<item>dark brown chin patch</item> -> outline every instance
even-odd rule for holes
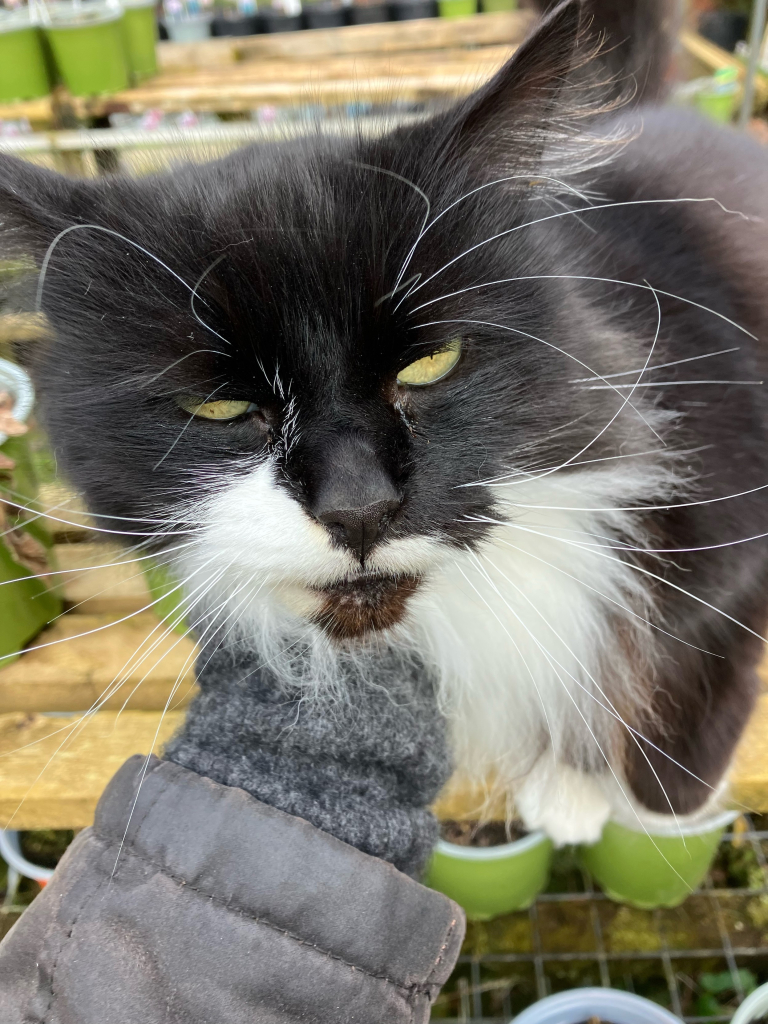
[[[421,583],[421,578],[414,576],[378,577],[348,581],[317,591],[324,597],[324,604],[314,620],[334,639],[343,640],[357,638],[392,627],[402,619],[408,600]]]

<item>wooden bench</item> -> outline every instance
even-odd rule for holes
[[[149,610],[127,618],[151,600],[137,565],[113,545],[96,542],[87,529],[87,520],[74,527],[49,519],[56,541],[58,568],[70,570],[59,577],[62,592],[71,609],[42,633],[21,658],[0,672],[0,826],[21,829],[83,827],[91,822],[96,802],[109,779],[126,758],[136,753],[158,752],[183,720],[183,707],[195,693],[192,642],[175,634],[165,637],[159,619]],[[733,798],[746,808],[768,812],[768,658],[760,669],[767,687],[741,744],[732,774]],[[435,808],[441,817],[474,817],[482,796],[458,779],[453,779]],[[44,505],[73,509],[71,498],[51,488],[40,497]],[[81,713],[97,705],[106,689],[109,694],[86,721]],[[72,522],[81,523],[81,516],[72,514]],[[54,514],[67,519],[66,511]],[[124,563],[101,568],[110,562]]]

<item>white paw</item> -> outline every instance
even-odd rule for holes
[[[549,835],[557,846],[575,843],[592,843],[598,840],[611,809],[602,787],[601,780],[556,761],[553,753],[549,752],[541,757],[515,794],[516,808],[528,831],[540,829]]]

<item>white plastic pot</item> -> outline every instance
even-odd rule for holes
[[[576,989],[550,996],[530,1007],[514,1019],[514,1024],[581,1024],[594,1016],[611,1024],[682,1024],[681,1020],[659,1005],[636,995],[618,990],[594,987]]]
[[[751,1022],[762,1017],[768,1016],[768,984],[764,984],[758,988],[746,998],[737,1010],[732,1019],[730,1024],[751,1024]]]
[[[22,423],[26,422],[34,403],[34,391],[30,377],[23,369],[8,360],[0,359],[0,392],[8,392],[15,401],[12,412],[13,418]],[[4,443],[8,437],[0,431],[0,444]]]

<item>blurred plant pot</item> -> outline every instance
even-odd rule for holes
[[[36,98],[50,93],[50,79],[44,53],[41,31],[31,18],[27,7],[16,10],[0,9],[0,103]]]
[[[349,9],[350,23],[359,25],[386,22],[390,20],[390,11],[388,3],[381,0],[354,0]]]
[[[38,574],[48,568],[51,539],[37,518],[2,502],[4,489],[11,501],[26,505],[35,500],[37,489],[28,446],[25,436],[8,437],[0,433],[0,455],[15,464],[14,469],[4,469],[0,475],[0,532],[6,536],[0,538],[0,667],[4,667],[17,657],[22,647],[62,610],[61,600],[50,591]],[[34,396],[29,379],[25,372],[10,362],[0,359],[0,391],[10,395],[14,402],[11,415],[19,422],[25,422],[30,412]]]
[[[246,36],[262,32],[261,20],[258,14],[246,15],[235,14],[231,16],[218,15],[213,18],[211,25],[211,35],[215,37],[236,36]]]
[[[153,603],[152,609],[157,616],[163,620],[166,626],[181,634],[186,634],[188,627],[185,620],[185,613],[184,594],[178,580],[164,563],[148,558],[143,567],[146,581]]]
[[[694,95],[694,104],[699,111],[706,116],[721,123],[728,123],[733,119],[741,97],[742,91],[737,70],[733,68],[720,68]]]
[[[393,20],[397,21],[414,20],[434,17],[437,13],[437,9],[436,0],[394,0],[390,5],[391,16]]]
[[[448,896],[463,907],[469,920],[489,920],[502,914],[528,907],[547,884],[552,856],[552,841],[542,832],[534,832],[511,843],[483,848],[458,845],[439,840],[426,871],[424,883]]]
[[[733,812],[724,812],[696,824],[655,829],[649,835],[642,831],[639,824],[628,825],[609,820],[600,839],[595,845],[581,847],[581,860],[611,899],[642,909],[667,908],[678,906],[700,885],[709,869],[724,830],[738,815]]]
[[[124,11],[122,23],[122,31],[132,79],[136,83],[157,73],[156,50],[156,44],[158,33],[155,12],[156,6],[154,0],[122,0]]]
[[[212,17],[209,13],[201,13],[181,18],[165,18],[165,26],[170,40],[176,42],[195,42],[210,38]]]
[[[304,16],[308,29],[318,29],[342,27],[347,23],[346,14],[346,9],[339,0],[316,0],[304,6]]]
[[[270,33],[297,31],[303,29],[303,19],[301,13],[288,14],[281,9],[274,7],[264,7],[261,12],[262,22],[264,31]]]
[[[706,11],[700,15],[698,25],[699,32],[702,36],[729,52],[734,52],[737,43],[746,38],[750,18],[744,14],[722,10]]]
[[[514,1024],[585,1024],[593,1018],[612,1024],[682,1024],[680,1019],[659,1005],[632,993],[606,988],[590,988],[586,987],[559,993],[544,999],[530,1007],[514,1019]]]
[[[471,16],[477,13],[477,4],[476,0],[438,0],[438,12],[441,17],[451,18]]]
[[[480,0],[480,8],[483,13],[495,13],[499,12],[512,11],[518,9],[518,0]]]
[[[752,1024],[768,1017],[768,983],[759,987],[746,998],[739,1007],[731,1020],[731,1024]]]
[[[45,33],[51,47],[58,70],[65,85],[74,96],[85,96],[113,92],[127,88],[129,81],[128,64],[121,25],[122,9],[103,2],[89,2],[78,4],[67,0],[48,5],[51,22],[45,26]]]

